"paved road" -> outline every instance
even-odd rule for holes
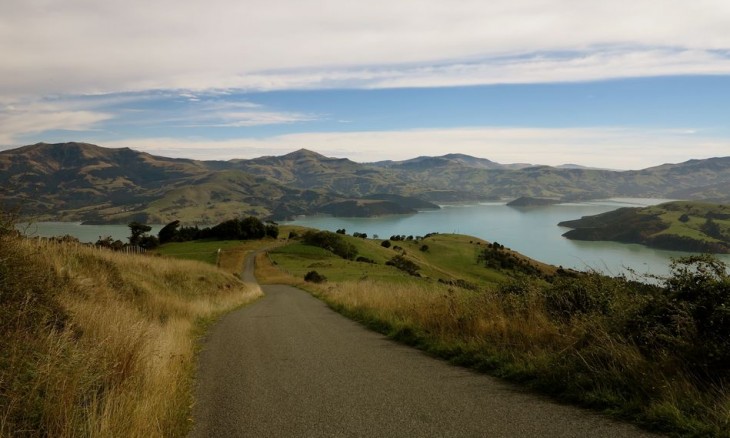
[[[211,330],[201,354],[192,437],[606,437],[629,437],[652,436],[634,428],[579,409],[558,404],[492,378],[449,365],[408,347],[397,344],[337,314],[305,292],[288,286],[264,286],[265,297],[247,307],[226,316]]]

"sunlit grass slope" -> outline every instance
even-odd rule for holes
[[[105,437],[141,437],[184,436],[188,429],[196,342],[205,323],[221,313],[255,299],[261,293],[258,288],[243,284],[238,278],[210,264],[152,256],[127,255],[70,244],[40,243],[8,236],[0,236],[0,425],[0,436]]]

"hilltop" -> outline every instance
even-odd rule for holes
[[[615,197],[653,197],[730,202],[730,157],[716,158],[664,165],[637,171],[615,171],[589,168],[536,166],[525,164],[501,164],[485,159],[459,154],[372,163],[358,163],[345,158],[332,158],[304,149],[284,155],[224,161],[206,161],[160,157],[126,148],[111,149],[85,143],[70,142],[55,144],[38,144],[0,152],[0,203],[21,206],[25,214],[39,220],[53,220],[122,223],[132,220],[162,223],[178,219],[188,223],[213,223],[242,213],[279,220],[305,214],[339,214],[364,216],[411,213],[423,208],[438,208],[436,204],[528,197],[569,201]]]

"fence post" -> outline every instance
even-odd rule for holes
[[[216,267],[220,268],[220,260],[221,248],[218,248],[217,252],[216,263]]]

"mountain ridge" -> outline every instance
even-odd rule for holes
[[[397,162],[358,163],[346,158],[332,158],[307,149],[301,149],[284,155],[222,161],[207,161],[157,156],[127,148],[113,149],[82,142],[55,143],[40,143],[0,152],[0,203],[7,206],[20,205],[27,215],[46,220],[82,220],[123,222],[132,218],[161,222],[178,219],[184,222],[212,221],[238,214],[253,214],[278,220],[301,214],[323,214],[325,205],[378,205],[377,214],[403,213],[402,208],[387,208],[386,195],[395,195],[438,204],[527,197],[573,201],[622,196],[704,200],[722,203],[730,203],[730,156],[655,166],[643,170],[617,171],[579,167],[560,168],[547,166],[505,165],[463,154],[449,154],[437,157],[423,157]],[[380,204],[373,203],[372,195],[381,195]],[[376,212],[358,210],[363,216]]]

